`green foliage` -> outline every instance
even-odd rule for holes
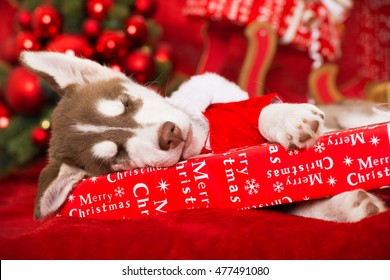
[[[27,10],[31,12],[37,7],[37,6],[42,5],[42,0],[14,0],[18,6],[22,9]]]
[[[15,116],[11,118],[10,123],[8,127],[4,129],[0,129],[0,149],[5,152],[6,158],[0,160],[3,162],[0,165],[0,175],[6,173],[10,168],[15,166],[19,167],[26,164],[39,153],[39,149],[35,146],[31,139],[31,134],[32,128],[38,123],[37,119],[29,117],[21,116]]]
[[[59,11],[62,16],[63,20],[63,31],[67,33],[80,34],[82,30],[81,26],[86,16],[84,8],[86,4],[86,0],[51,0],[52,5]]]
[[[109,11],[107,18],[104,20],[103,25],[106,28],[110,29],[119,30],[124,28],[124,22],[130,15],[130,10],[128,5],[124,4],[114,3],[114,4]]]

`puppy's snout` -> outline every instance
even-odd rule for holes
[[[159,130],[158,135],[159,146],[161,150],[167,150],[172,149],[178,146],[183,141],[182,133],[179,127],[172,122],[168,121],[161,126]]]

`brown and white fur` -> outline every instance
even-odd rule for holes
[[[87,176],[94,176],[141,167],[161,167],[172,166],[179,161],[199,154],[205,142],[208,132],[208,125],[201,112],[212,103],[237,101],[247,99],[248,95],[236,85],[215,74],[206,74],[194,77],[185,83],[169,98],[164,98],[153,91],[136,83],[122,73],[115,72],[95,62],[58,53],[42,52],[23,52],[20,61],[32,71],[47,80],[60,95],[61,99],[52,115],[52,134],[49,150],[49,165],[41,172],[35,208],[35,217],[41,218],[55,212],[66,199],[67,195],[80,180]],[[312,146],[324,130],[324,114],[316,107],[309,104],[271,104],[263,109],[259,118],[260,133],[270,142],[277,142],[286,148],[306,148]],[[304,216],[337,221],[356,221],[368,216],[386,210],[383,204],[377,197],[360,190],[341,194],[332,198],[304,204],[293,208],[292,213]]]

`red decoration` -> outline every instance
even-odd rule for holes
[[[141,44],[141,45],[146,43],[148,36],[148,31],[146,23],[144,17],[140,15],[136,15],[127,19],[125,24],[125,28],[127,36],[130,38],[131,42],[137,44]]]
[[[31,17],[32,17],[30,12],[28,11],[23,10],[19,12],[16,17],[16,23],[19,28],[23,30],[30,30],[31,28]]]
[[[98,37],[101,33],[101,25],[99,21],[93,19],[89,19],[83,22],[83,33],[86,37],[90,38],[94,38]]]
[[[167,44],[160,44],[159,47],[158,45],[154,54],[155,59],[160,62],[167,62],[171,61],[172,57],[172,48]]]
[[[12,35],[11,35],[3,41],[2,42],[0,45],[0,57],[9,63],[12,64],[16,63],[18,59],[18,55],[16,45],[16,37]]]
[[[157,9],[157,4],[156,0],[136,0],[135,7],[135,12],[142,15],[146,17],[150,17],[153,16]]]
[[[24,50],[33,51],[35,51],[40,50],[41,46],[37,38],[30,32],[19,32],[16,38],[16,44],[17,54],[19,57],[20,52]]]
[[[59,35],[52,41],[47,45],[47,50],[59,52],[68,54],[87,58],[91,58],[93,54],[93,50],[85,37],[77,35]]]
[[[96,45],[96,51],[99,56],[104,59],[109,61],[124,58],[127,52],[127,43],[125,33],[121,31],[110,31],[106,30],[98,38]]]
[[[60,16],[56,9],[50,6],[39,6],[33,11],[32,22],[33,30],[35,35],[40,38],[51,38],[55,36],[60,33],[61,29],[62,23]]]
[[[39,147],[46,147],[48,143],[49,139],[49,135],[50,135],[49,131],[46,130],[40,127],[36,127],[38,128],[34,128],[31,133],[31,138],[34,144]]]
[[[154,63],[153,58],[149,50],[138,49],[132,52],[127,56],[125,63],[125,70],[137,81],[141,83],[145,83],[147,81],[152,77],[154,70]]]
[[[118,72],[122,72],[123,71],[122,67],[118,64],[111,64],[109,67],[114,71]]]
[[[59,212],[61,216],[89,217],[107,219],[119,219],[158,215],[174,211],[190,209],[207,208],[235,209],[246,210],[332,196],[342,192],[358,189],[374,189],[390,184],[389,153],[390,123],[382,124],[323,135],[312,149],[304,150],[286,150],[276,143],[231,150],[224,153],[205,155],[189,159],[169,168],[144,168],[110,174],[85,180],[74,189]]]
[[[41,89],[38,77],[28,71],[22,67],[15,67],[10,73],[7,80],[5,90],[5,94],[7,102],[10,108],[14,111],[18,113],[31,115],[37,113],[42,107],[44,103],[45,99],[44,95],[41,93]]]
[[[9,125],[9,117],[10,113],[8,109],[4,103],[0,100],[0,129],[5,128]]]
[[[87,12],[89,17],[96,20],[102,20],[107,16],[108,12],[112,5],[112,1],[110,0],[88,0],[87,5]]]

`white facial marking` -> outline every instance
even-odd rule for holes
[[[106,116],[111,117],[119,116],[120,115],[124,113],[125,108],[122,102],[118,100],[114,100],[100,99],[97,104],[97,108],[99,112]]]
[[[116,155],[118,149],[117,146],[114,142],[110,141],[103,141],[96,144],[92,147],[92,151],[93,155],[99,158],[107,159],[111,158]]]
[[[129,132],[133,131],[133,129],[124,127],[117,127],[101,126],[97,126],[89,124],[77,124],[72,126],[77,130],[77,131],[85,133],[103,133],[109,131],[121,130],[122,131],[129,131]]]

